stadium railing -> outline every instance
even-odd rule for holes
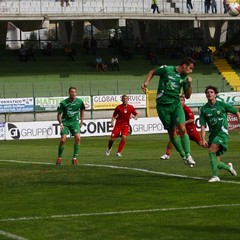
[[[119,1],[111,0],[71,0],[69,6],[66,6],[66,3],[62,8],[60,0],[56,1],[42,0],[6,0],[4,1],[0,1],[0,15],[15,14],[42,14],[40,15],[49,14],[78,14],[97,13],[101,14],[116,13],[152,13],[151,4],[151,0],[117,0]],[[173,13],[188,14],[186,4],[186,0],[158,0],[158,6],[161,13]],[[205,13],[204,0],[192,0],[193,8],[192,13],[198,14]],[[223,0],[220,0],[217,4],[217,13],[222,14],[224,13]],[[211,8],[209,12],[211,14]]]

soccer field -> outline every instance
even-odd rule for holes
[[[199,147],[195,143],[191,143],[192,149],[192,155],[198,165],[192,168],[185,165],[174,149],[169,160],[160,160],[160,156],[164,153],[168,138],[167,134],[153,135],[129,136],[121,157],[115,157],[118,141],[115,141],[112,152],[108,158],[105,154],[108,137],[82,138],[79,156],[79,163],[76,167],[71,165],[71,158],[73,147],[73,139],[68,139],[66,144],[61,166],[56,166],[55,162],[57,154],[58,139],[10,141],[1,141],[0,174],[0,239],[35,240],[115,240],[191,240],[207,240],[211,239],[224,240],[240,240],[239,222],[240,216],[240,176],[234,177],[223,170],[219,170],[219,176],[222,181],[218,183],[208,183],[211,173],[210,165],[207,150]],[[239,132],[230,132],[229,151],[221,158],[226,163],[231,161],[240,175],[239,148]]]

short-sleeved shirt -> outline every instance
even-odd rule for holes
[[[83,99],[77,98],[72,102],[70,99],[71,98],[64,99],[66,100],[61,101],[57,109],[58,113],[62,113],[62,122],[64,123],[68,123],[75,122],[73,121],[79,122],[80,111],[83,110],[85,110],[85,106],[82,100]]]
[[[131,115],[132,113],[135,117],[137,114],[137,113],[134,107],[134,106],[128,104],[125,106],[122,104],[116,107],[113,114],[113,117],[116,118],[116,122],[115,125],[124,125],[129,126],[130,122]]]
[[[173,104],[176,100],[179,101],[179,96],[182,90],[184,94],[185,94],[189,86],[187,80],[187,76],[185,75],[181,75],[177,72],[176,67],[177,66],[170,66],[164,65],[159,67],[155,68],[154,74],[160,76],[157,92],[157,99],[161,99],[158,103],[158,104],[163,105],[169,105]]]
[[[224,133],[228,136],[228,127],[227,112],[235,114],[239,111],[234,107],[224,102],[218,101],[213,105],[209,105],[211,104],[207,103],[203,106],[202,107],[200,111],[200,125],[205,127],[207,123],[208,124],[209,130],[209,140],[213,139],[213,138],[219,134]]]

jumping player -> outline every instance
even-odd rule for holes
[[[191,97],[192,91],[192,78],[189,76],[192,72],[195,66],[195,62],[192,58],[186,57],[188,58],[183,59],[178,66],[171,66],[163,65],[154,69],[150,70],[147,75],[145,82],[141,86],[143,92],[145,92],[152,78],[156,75],[160,77],[159,80],[156,99],[156,106],[159,118],[168,132],[170,139],[176,149],[180,154],[184,162],[185,163],[191,166],[195,165],[195,162],[191,156],[190,141],[189,137],[186,130],[185,123],[185,115],[179,99],[179,97],[181,90],[187,99]],[[175,135],[175,129],[177,126],[180,137]]]
[[[185,115],[186,120],[185,123],[186,130],[190,140],[196,142],[200,147],[202,144],[202,143],[200,135],[198,131],[194,122],[195,118],[193,113],[191,109],[185,104],[185,98],[184,96],[180,96],[180,101],[182,105]],[[173,145],[171,141],[169,141],[169,142],[166,149],[166,153],[162,156],[160,158],[164,160],[168,160],[170,157],[171,152],[173,147]],[[178,134],[177,129],[175,134]]]

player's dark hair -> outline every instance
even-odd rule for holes
[[[216,95],[219,93],[217,88],[213,86],[209,85],[210,86],[207,86],[205,90],[205,94],[207,94],[207,92],[210,88],[211,89],[215,92]]]
[[[187,58],[184,58],[180,64],[180,66],[183,66],[185,64],[189,66],[191,64],[193,64],[195,68],[196,64],[195,60],[189,57],[185,57]]]
[[[73,89],[77,91],[77,88],[75,87],[70,87],[68,92],[69,92]]]
[[[121,99],[125,98],[123,97],[128,97],[128,96],[124,94],[125,95],[122,95]]]
[[[185,101],[185,96],[186,95],[182,94],[178,97],[184,99]]]

